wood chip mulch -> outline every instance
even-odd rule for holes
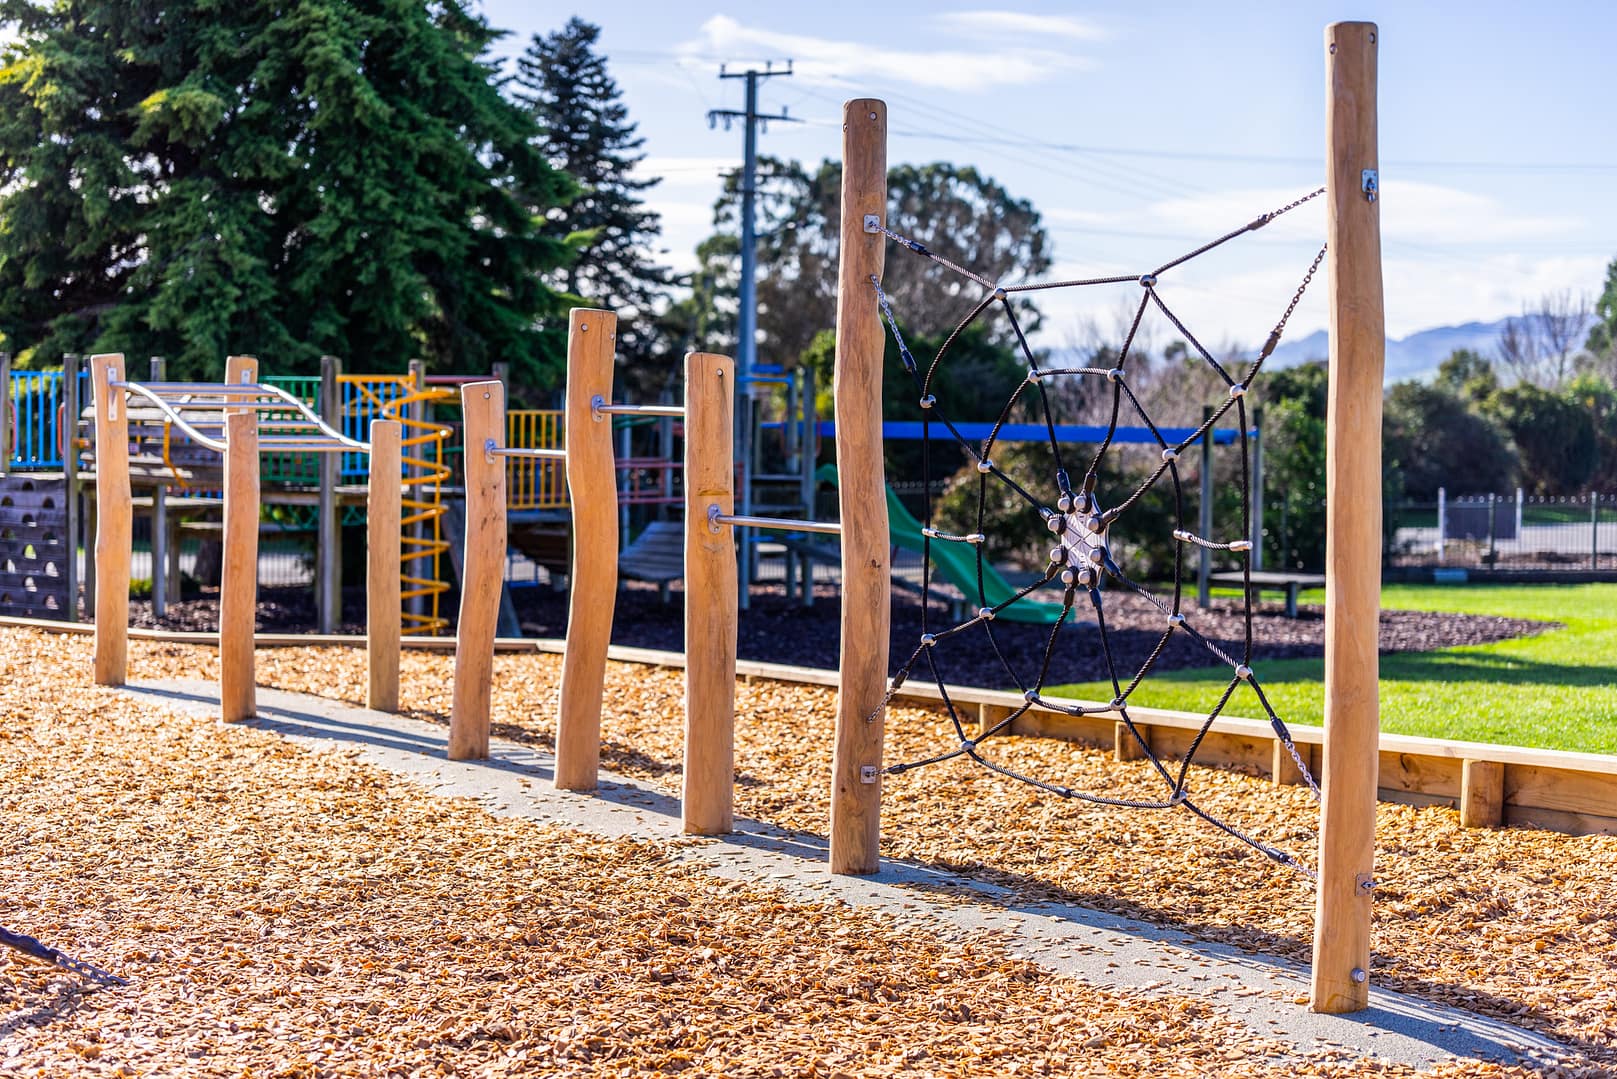
[[[434,798],[340,750],[308,752],[267,733],[179,715],[88,685],[88,639],[0,629],[0,782],[7,826],[0,841],[0,922],[133,978],[131,988],[87,992],[73,976],[0,954],[0,1075],[390,1076],[635,1075],[682,1071],[738,1075],[1404,1075],[1408,1069],[1325,1055],[1299,1059],[1229,1020],[1209,1001],[1091,987],[1008,957],[996,938],[919,929],[870,913],[788,900],[762,884],[729,884],[671,860],[658,844],[615,841],[488,814],[473,803]],[[1522,832],[1461,832],[1451,810],[1382,807],[1377,981],[1548,1031],[1581,1050],[1567,1074],[1608,1074],[1617,1064],[1617,957],[1610,914],[1617,898],[1617,839]],[[938,769],[891,780],[885,818],[888,856],[961,867],[1035,895],[1088,902],[1266,951],[1306,952],[1311,899],[1303,880],[1229,846],[1186,815],[1087,811],[967,769]],[[823,832],[832,696],[817,689],[759,682],[739,687],[739,811],[749,816]],[[608,675],[607,765],[677,790],[681,673],[613,665]],[[1314,816],[1304,796],[1230,773],[1197,775],[1207,806],[1302,847]],[[559,660],[524,654],[495,660],[499,733],[548,742]],[[261,682],[351,700],[363,691],[364,653],[340,648],[261,651]],[[1016,763],[1123,793],[1143,788],[1144,772],[1059,743],[1020,739],[1005,750]],[[405,706],[440,722],[448,711],[450,656],[406,653]],[[132,641],[133,677],[216,677],[212,649]],[[889,739],[899,755],[941,738],[937,715],[895,709]],[[1431,1074],[1526,1074],[1464,1061]]]

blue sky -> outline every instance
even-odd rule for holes
[[[716,79],[719,64],[795,60],[795,75],[765,83],[763,105],[808,121],[770,127],[760,144],[767,153],[813,161],[838,155],[840,101],[868,94],[889,102],[892,161],[951,160],[976,166],[1040,208],[1055,241],[1056,274],[1136,272],[1312,188],[1323,177],[1323,27],[1335,18],[1369,19],[1381,24],[1380,114],[1388,333],[1509,315],[1551,290],[1598,291],[1606,262],[1617,255],[1617,122],[1608,88],[1617,29],[1610,5],[1595,3],[1364,3],[1348,8],[1307,3],[1018,4],[997,9],[974,3],[636,3],[596,0],[581,14],[602,27],[602,49],[647,142],[648,172],[665,177],[650,202],[663,213],[668,262],[689,269],[693,245],[707,232],[720,174],[740,160],[741,134],[707,127],[707,109],[740,107],[740,83]],[[1176,274],[1172,301],[1207,343],[1253,344],[1262,340],[1323,237],[1318,203]],[[1048,293],[1045,344],[1079,341],[1086,318],[1109,327],[1127,294]],[[482,0],[491,23],[514,32],[500,51],[518,53],[533,33],[556,29],[578,9],[558,5]],[[1326,325],[1319,289],[1295,316],[1288,338]]]

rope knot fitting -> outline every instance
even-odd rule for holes
[[[1229,397],[1233,399],[1238,399],[1245,396],[1248,388],[1245,384],[1237,382],[1229,387]]]
[[[1170,626],[1176,627],[1184,625],[1186,621],[1185,616],[1181,613],[1173,613],[1168,618],[1168,622]]]
[[[1139,279],[1139,284],[1143,287],[1149,289],[1154,287],[1157,283],[1157,275],[1150,273],[1142,275]]]
[[[1007,297],[1007,292],[1004,287],[996,286],[991,297],[997,301],[1004,301]]]
[[[1252,678],[1253,672],[1251,668],[1244,664],[1239,664],[1235,669],[1235,677],[1246,682]]]
[[[1106,376],[1109,382],[1116,383],[1121,383],[1124,377],[1124,371],[1119,367],[1108,370]]]
[[[976,468],[979,473],[986,474],[992,472],[994,467],[992,461],[987,458],[982,458],[977,461]]]
[[[935,404],[935,396],[929,394],[920,398],[919,405],[922,409],[931,409]]]
[[[1177,449],[1173,447],[1165,447],[1160,454],[1164,462],[1172,462],[1178,459],[1179,454]]]
[[[978,617],[985,621],[990,621],[994,620],[995,612],[993,608],[984,606],[978,609]]]

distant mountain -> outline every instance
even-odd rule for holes
[[[1388,383],[1412,379],[1430,380],[1442,362],[1455,350],[1463,348],[1472,349],[1490,358],[1496,358],[1498,338],[1508,320],[1502,319],[1491,322],[1472,322],[1457,326],[1438,327],[1419,331],[1401,339],[1387,339],[1385,379]],[[1286,367],[1326,357],[1328,353],[1328,332],[1321,330],[1295,340],[1283,340],[1270,360],[1278,366]]]

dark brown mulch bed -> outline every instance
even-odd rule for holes
[[[738,651],[740,658],[833,669],[838,663],[839,605],[836,590],[822,585],[813,608],[787,603],[780,585],[755,587],[751,609],[741,612]],[[1005,660],[996,657],[985,630],[977,627],[939,643],[936,656],[944,678],[951,683],[995,687],[1033,684],[1050,634],[1049,628],[995,621],[991,634]],[[1382,652],[1424,651],[1466,644],[1479,644],[1540,633],[1556,624],[1528,620],[1432,612],[1384,611],[1381,615]],[[683,652],[683,594],[676,585],[666,606],[660,603],[655,587],[630,581],[617,593],[613,643]],[[1126,683],[1157,646],[1166,623],[1161,613],[1139,597],[1114,591],[1105,595],[1107,636],[1118,677]],[[1322,656],[1324,633],[1323,607],[1302,607],[1296,619],[1286,618],[1279,602],[1258,606],[1253,621],[1253,661]],[[1107,666],[1093,618],[1061,629],[1045,685],[1105,679]],[[257,626],[260,632],[311,632],[316,620],[312,588],[261,589]],[[518,588],[512,594],[526,636],[562,637],[566,629],[567,595],[543,588]],[[149,600],[131,601],[132,626],[210,632],[217,630],[217,596],[205,595],[172,605],[163,620],[152,618]],[[1189,625],[1233,658],[1243,657],[1244,621],[1239,604],[1217,600],[1207,612],[1185,603]],[[891,665],[894,670],[912,654],[922,633],[920,600],[910,593],[894,591],[892,612]],[[1219,659],[1185,633],[1175,633],[1152,669],[1161,671],[1217,665]],[[340,633],[364,633],[363,591],[346,589]],[[951,625],[946,608],[933,604],[927,626],[934,633]],[[452,617],[458,600],[451,594],[441,608]],[[916,675],[930,676],[923,663]]]
[[[741,658],[835,669],[839,659],[839,604],[835,590],[823,587],[813,608],[787,604],[780,585],[755,587],[751,609],[741,612],[738,651]],[[950,683],[994,687],[1032,684],[1050,636],[1050,628],[995,621],[991,634],[1014,674],[996,657],[984,628],[974,628],[937,645],[940,673]],[[1383,611],[1380,622],[1382,652],[1424,651],[1459,645],[1486,643],[1540,633],[1556,624],[1527,620],[1433,612]],[[613,632],[614,643],[677,651],[683,651],[683,596],[676,586],[667,606],[660,604],[654,587],[631,583],[618,593]],[[1109,592],[1105,595],[1107,636],[1118,676],[1126,683],[1155,649],[1167,624],[1162,613],[1138,596]],[[1302,607],[1296,619],[1286,618],[1281,603],[1259,605],[1253,617],[1253,660],[1322,657],[1325,621],[1323,607]],[[1092,621],[1061,628],[1045,682],[1051,685],[1105,678],[1105,657]],[[1188,624],[1232,657],[1242,658],[1245,622],[1239,603],[1215,601],[1207,612],[1185,603]],[[526,634],[561,637],[565,628],[567,595],[533,587],[512,593]],[[914,652],[922,632],[920,600],[911,594],[894,591],[889,665],[895,670]],[[1152,669],[1159,671],[1211,666],[1221,661],[1185,633],[1175,633]],[[933,633],[951,625],[945,607],[932,605],[927,626]],[[929,677],[923,661],[916,674]]]

